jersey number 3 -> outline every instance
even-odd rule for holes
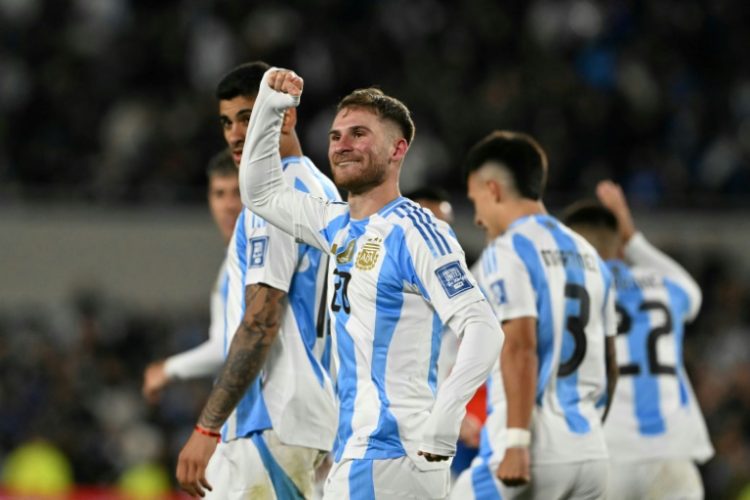
[[[579,311],[578,315],[568,315],[566,318],[566,330],[572,335],[574,342],[573,352],[565,362],[561,361],[558,370],[558,376],[563,377],[572,374],[580,365],[585,357],[587,346],[587,341],[585,332],[585,328],[589,320],[590,308],[590,298],[588,292],[583,286],[572,283],[567,283],[565,287],[565,293],[566,299],[579,300]]]

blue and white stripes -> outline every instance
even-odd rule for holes
[[[404,201],[393,208],[394,212],[401,217],[409,218],[427,244],[434,257],[444,256],[451,252],[451,248],[443,234],[438,229],[435,223],[434,217],[429,214],[417,204],[409,200],[404,199]]]

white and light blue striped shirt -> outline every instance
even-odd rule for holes
[[[287,303],[278,333],[261,374],[252,384],[222,429],[224,440],[246,437],[272,427],[284,444],[328,450],[332,447],[336,425],[336,409],[331,381],[321,358],[321,345],[325,342],[324,299],[322,295],[326,273],[324,256],[320,250],[303,243],[296,243],[292,237],[245,208],[239,217],[228,251],[227,319],[224,348],[227,353],[232,338],[245,313],[245,286],[262,283],[287,293]],[[333,183],[318,170],[307,157],[288,157],[283,160],[284,180],[299,191],[335,201],[341,199]]]
[[[613,460],[637,462],[647,459],[688,459],[704,462],[714,454],[702,415],[685,370],[682,351],[685,324],[695,317],[700,307],[701,293],[697,284],[681,266],[647,242],[638,232],[626,246],[626,256],[632,267],[619,260],[606,262],[613,275],[617,290],[616,306],[619,314],[617,345],[617,357],[620,376],[605,429],[607,441]]]
[[[532,435],[531,454],[535,464],[572,462],[606,458],[607,454],[598,405],[602,404],[606,388],[605,337],[615,334],[614,292],[610,273],[593,248],[581,237],[549,215],[533,215],[517,219],[505,233],[489,244],[482,254],[477,276],[478,282],[487,295],[500,322],[523,317],[534,317],[537,321],[537,344],[538,366],[535,409],[532,414]],[[487,460],[498,463],[504,452],[506,407],[500,370],[493,370],[488,389],[488,419],[482,434],[480,455]]]
[[[500,351],[504,335],[465,264],[463,252],[449,227],[411,201],[399,196],[363,220],[352,219],[349,204],[328,201],[294,190],[284,180],[279,164],[277,147],[285,108],[298,104],[298,99],[272,90],[267,82],[270,69],[261,84],[249,125],[240,168],[240,186],[243,202],[291,235],[329,254],[328,298],[333,330],[333,362],[340,405],[338,433],[334,450],[336,459],[386,459],[408,455],[420,470],[447,468],[449,461],[431,462],[417,455],[417,450],[444,456],[454,455],[460,422],[471,394],[483,382]],[[436,394],[437,361],[443,325],[464,336],[454,369]]]
[[[448,226],[408,199],[398,198],[367,219],[351,220],[346,205],[340,206],[340,214],[331,217],[320,234],[320,243],[331,247],[331,279],[329,283],[329,296],[334,334],[334,358],[337,371],[337,390],[340,402],[339,426],[335,448],[335,458],[392,458],[416,451],[421,437],[420,429],[427,419],[434,403],[437,383],[437,362],[444,323],[462,307],[482,299],[465,265],[463,252]]]

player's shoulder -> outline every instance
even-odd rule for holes
[[[581,235],[561,223],[562,228],[566,231],[569,236],[574,242],[580,253],[596,260],[600,264],[599,267],[606,270],[607,268],[593,245]]]
[[[549,238],[547,232],[539,223],[535,217],[526,217],[515,222],[501,234],[490,242],[485,248],[485,252],[494,254],[505,259],[514,259],[529,253],[538,253],[540,248]]]
[[[631,279],[637,283],[641,289],[646,288],[661,288],[665,286],[665,283],[669,282],[668,278],[665,273],[659,271],[659,270],[649,266],[631,265],[633,266],[624,266],[628,269]],[[675,287],[682,289],[682,287],[678,284],[674,284]]]
[[[450,225],[434,216],[431,211],[406,198],[400,198],[379,215],[389,224],[397,226],[403,231],[405,244],[409,247],[420,246],[426,246],[437,256],[455,252],[458,246],[455,235]]]
[[[331,179],[321,172],[313,162],[309,158],[302,156],[291,156],[282,159],[282,167],[283,175],[287,183],[299,191],[333,201],[341,201],[341,197],[337,189]]]
[[[234,231],[238,238],[240,237],[244,238],[248,233],[254,230],[265,228],[268,224],[266,220],[253,212],[248,207],[244,207],[236,222]]]
[[[491,240],[483,249],[477,262],[476,266],[477,270],[481,270],[482,276],[487,277],[491,276],[510,266],[522,265],[522,261],[519,256],[519,251],[514,244],[513,235],[507,232]]]
[[[574,241],[577,250],[586,270],[602,276],[609,287],[613,276],[610,268],[600,256],[595,247],[587,240],[582,236],[560,222],[562,228],[568,233],[570,238]]]

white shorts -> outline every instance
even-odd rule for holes
[[[671,500],[702,500],[704,496],[703,486],[697,466],[691,460],[660,460],[634,463],[616,462],[611,463],[611,478],[607,498],[611,500],[637,500],[648,499]]]
[[[464,470],[455,481],[452,487],[450,495],[451,500],[501,500],[501,484],[495,474],[497,468],[484,461],[475,460],[470,467]]]
[[[608,462],[604,460],[596,460],[567,464],[531,465],[531,481],[528,485],[520,487],[509,487],[502,484],[496,477],[497,466],[477,459],[472,467],[464,471],[456,481],[451,492],[451,500],[498,500],[517,499],[522,500],[603,499],[607,490]]]
[[[447,497],[450,486],[450,471],[449,467],[425,471],[420,470],[407,455],[393,459],[344,459],[334,464],[326,481],[324,500],[356,500],[425,499],[443,499]]]
[[[607,490],[609,470],[609,462],[605,460],[591,460],[567,464],[531,465],[531,481],[528,485],[521,487],[508,487],[503,485],[502,492],[504,499],[535,500],[575,499],[580,500],[599,500],[604,498]]]
[[[207,466],[206,478],[213,489],[203,498],[212,500],[239,499],[278,500],[312,498],[314,481],[314,469],[325,456],[325,452],[311,448],[288,446],[281,443],[273,430],[268,430],[260,434],[256,434],[250,437],[219,443]]]

